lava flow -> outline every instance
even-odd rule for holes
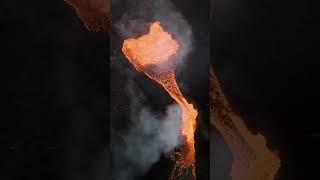
[[[211,106],[210,117],[211,122],[223,136],[231,151],[233,156],[232,173],[231,171],[232,180],[274,180],[281,164],[279,157],[277,156],[278,152],[269,150],[267,146],[266,138],[260,134],[255,135],[251,133],[244,123],[243,119],[234,111],[223,92],[216,76],[211,67],[210,102]]]
[[[180,91],[175,79],[175,72],[174,74],[177,58],[177,52],[179,48],[178,42],[172,38],[171,34],[163,30],[158,20],[157,22],[152,23],[148,33],[138,38],[130,38],[125,40],[123,46],[122,50],[126,57],[134,66],[138,71],[142,72],[152,79],[159,83],[180,106],[182,110],[182,124],[181,133],[184,138],[186,143],[181,147],[181,151],[176,152],[172,155],[175,165],[171,178],[176,177],[188,172],[188,169],[191,168],[193,177],[195,179],[195,146],[194,134],[196,126],[196,121],[197,111],[192,104],[189,104]]]

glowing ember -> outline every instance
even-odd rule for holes
[[[254,135],[248,130],[240,116],[235,112],[233,110],[227,99],[223,93],[219,83],[212,69],[211,70],[211,86],[210,95],[211,105],[210,116],[211,122],[220,132],[231,150],[233,157],[233,162],[231,175],[233,180],[274,180],[277,173],[280,167],[280,160],[277,155],[277,151],[271,152],[267,146],[265,137],[260,134]]]
[[[196,126],[196,119],[197,113],[192,104],[189,104],[180,91],[175,79],[174,73],[176,61],[176,56],[179,46],[178,42],[172,38],[172,37],[169,33],[164,31],[159,22],[158,21],[151,24],[149,33],[135,39],[131,38],[124,41],[122,50],[127,58],[134,66],[137,70],[142,72],[152,79],[161,84],[174,100],[179,104],[182,109],[182,126],[181,133],[185,138],[186,144],[182,147],[180,152],[176,152],[172,157],[176,163],[171,178],[176,177],[188,172],[188,169],[192,168],[192,173],[195,180],[195,147],[194,134]]]

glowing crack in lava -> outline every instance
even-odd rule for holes
[[[224,95],[217,78],[212,68],[211,67],[210,101],[211,106],[210,113],[210,121],[222,135],[231,150],[233,156],[232,173],[231,171],[232,180],[274,180],[277,173],[280,167],[280,161],[276,151],[269,150],[267,146],[266,138],[260,134],[255,135],[251,133],[245,125],[243,120],[232,108],[226,97]]]
[[[164,87],[164,88],[170,95],[180,106],[182,110],[182,124],[181,133],[184,138],[186,143],[181,147],[181,151],[175,153],[171,156],[175,163],[171,178],[174,178],[180,176],[185,173],[187,174],[189,170],[187,169],[191,168],[193,177],[195,179],[195,146],[194,134],[196,126],[196,122],[197,112],[193,105],[188,103],[180,91],[175,79],[175,73],[174,73],[177,57],[177,52],[179,48],[178,42],[172,38],[172,36],[167,32],[165,32],[161,26],[159,21],[152,23],[148,33],[136,39],[133,38],[125,39],[122,50],[126,57],[134,66],[137,70],[146,74],[150,78],[154,80]]]

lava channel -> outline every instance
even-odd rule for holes
[[[179,48],[179,43],[172,38],[171,34],[165,31],[161,26],[159,21],[152,23],[148,33],[143,35],[138,38],[130,38],[125,40],[123,44],[122,50],[127,59],[132,63],[136,70],[142,72],[150,78],[159,83],[180,106],[182,110],[182,124],[181,133],[185,140],[185,144],[182,145],[179,152],[174,152],[171,157],[175,163],[170,179],[174,179],[183,175],[187,175],[191,168],[191,170],[193,179],[196,179],[195,168],[195,145],[194,134],[196,127],[196,118],[198,113],[191,103],[190,105],[182,94],[175,80],[175,70],[177,59],[177,52]]]

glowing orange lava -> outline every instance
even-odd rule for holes
[[[172,38],[172,37],[169,33],[164,31],[159,22],[157,21],[151,24],[149,32],[136,39],[132,38],[125,40],[123,46],[122,50],[127,58],[134,66],[137,70],[144,73],[149,77],[162,85],[172,98],[179,104],[182,109],[182,126],[181,133],[186,142],[179,152],[177,152],[172,156],[175,162],[175,166],[171,178],[176,177],[188,172],[188,169],[191,168],[193,177],[195,180],[195,147],[194,134],[196,126],[196,122],[197,112],[193,105],[188,103],[186,99],[183,96],[176,82],[174,73],[177,57],[177,52],[179,48],[178,42]]]

